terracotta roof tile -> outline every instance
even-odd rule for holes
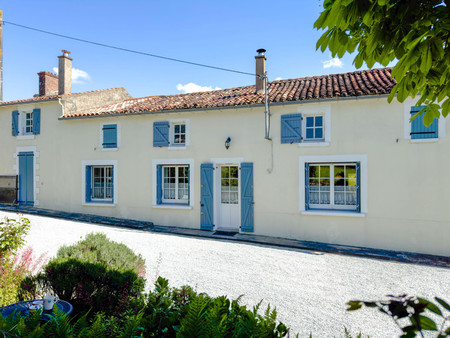
[[[391,75],[391,67],[381,69],[365,70],[346,73],[273,81],[268,83],[268,98],[271,103],[294,101],[317,100],[331,98],[389,94],[396,82],[390,79]],[[121,102],[63,116],[67,118],[114,115],[123,114],[131,114],[147,112],[160,112],[178,110],[214,108],[264,104],[264,94],[255,94],[255,85],[233,88],[185,94],[152,96],[126,100]]]

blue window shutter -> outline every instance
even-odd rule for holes
[[[245,232],[254,232],[254,206],[253,171],[253,163],[241,163],[241,230]]]
[[[423,123],[423,114],[416,117],[411,123],[411,139],[423,139],[438,138],[438,119],[434,117],[433,121],[429,127],[426,127]],[[424,106],[418,107],[411,107],[411,117],[421,110]]]
[[[91,202],[91,166],[87,166],[85,167],[86,173],[85,192],[86,202]]]
[[[157,182],[156,186],[157,190],[157,204],[162,204],[162,189],[163,185],[162,178],[162,167],[161,165],[157,165],[156,170],[157,168]]]
[[[12,111],[12,136],[17,136],[19,133],[19,113],[16,109],[16,111]]]
[[[36,135],[40,134],[40,122],[41,110],[39,109],[33,109],[33,115],[32,113],[33,123],[33,134]]]
[[[302,114],[291,114],[287,115],[281,115],[281,143],[299,143],[302,141],[301,128],[302,118]]]
[[[115,124],[112,124],[108,125],[103,125],[103,148],[117,148],[117,125]]]
[[[309,210],[309,163],[306,163],[305,166],[305,210]]]
[[[358,161],[356,164],[356,186],[357,208],[356,210],[357,212],[361,212],[361,195],[360,172],[360,164]]]
[[[213,222],[213,185],[213,163],[202,163],[201,166],[201,230],[213,230],[214,225]]]
[[[163,121],[161,122],[154,122],[153,127],[153,146],[156,147],[168,147],[169,145],[169,122],[167,121]]]

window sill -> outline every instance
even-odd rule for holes
[[[410,139],[410,143],[435,143],[439,141],[439,138],[432,138],[428,139]]]
[[[187,148],[187,146],[185,145],[183,146],[169,146],[168,149],[171,150],[186,150]]]
[[[17,140],[26,140],[35,139],[35,135],[33,134],[31,135],[20,135],[16,136]]]
[[[319,216],[331,216],[352,217],[360,217],[358,218],[366,217],[366,213],[362,213],[345,211],[341,211],[329,210],[331,211],[325,210],[319,210],[315,211],[311,210],[306,211],[302,210],[301,213],[302,215]]]
[[[176,209],[185,210],[189,210],[193,209],[193,207],[189,205],[169,204],[161,204],[159,205],[153,205],[152,207],[156,209]]]
[[[104,207],[115,207],[116,205],[116,203],[104,202],[105,203],[99,202],[83,202],[82,205],[85,206],[90,206],[99,207],[97,206]]]
[[[102,146],[101,150],[104,151],[118,151],[118,147],[114,148],[103,148]]]
[[[299,147],[307,147],[328,146],[330,145],[330,142],[326,141],[305,141],[303,142],[298,144]]]

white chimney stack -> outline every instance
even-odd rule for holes
[[[58,86],[58,95],[71,94],[72,69],[72,58],[69,57],[70,52],[66,50],[62,50],[63,55],[58,56],[59,60],[58,77],[59,77]]]
[[[264,84],[265,79],[257,75],[265,75],[266,70],[265,69],[265,65],[266,57],[264,53],[267,51],[264,49],[258,49],[257,51],[258,55],[256,57],[255,55],[256,65],[256,93],[260,94],[264,94],[265,93],[265,89]]]

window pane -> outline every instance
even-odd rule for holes
[[[345,171],[344,166],[335,166],[334,169],[334,177],[337,179],[341,179],[345,177]]]
[[[319,179],[310,179],[309,182],[310,186],[319,186]]]
[[[330,179],[320,179],[320,182],[321,190],[323,186],[330,186]]]
[[[315,138],[319,139],[323,138],[323,129],[321,128],[316,128],[315,131]]]
[[[221,179],[221,185],[222,187],[227,186],[229,186],[230,185],[229,180],[230,179]]]
[[[312,178],[319,178],[319,167],[315,165],[310,165],[309,168],[309,177]]]
[[[180,125],[176,125],[174,126],[175,132],[175,133],[179,133],[180,131]]]
[[[230,179],[230,186],[234,187],[238,187],[238,179]]]
[[[224,178],[228,178],[229,176],[229,167],[226,167],[222,166],[221,169],[221,177]]]
[[[323,117],[321,116],[316,116],[315,119],[315,126],[318,127],[323,126]]]
[[[230,169],[230,178],[236,178],[237,180],[238,176],[238,167],[236,166],[231,166]]]
[[[329,178],[330,176],[330,166],[320,166],[320,177],[323,178]]]
[[[183,123],[181,126],[181,133],[185,133],[185,126]]]
[[[356,166],[351,165],[347,165],[349,166],[346,166],[346,178],[356,178]]]
[[[306,129],[306,138],[309,139],[313,139],[314,137],[314,130],[313,128],[310,128]]]
[[[306,127],[313,127],[314,125],[314,117],[310,116],[311,117],[307,117],[306,120]]]
[[[348,179],[347,181],[347,185],[350,186],[356,187],[356,178],[354,179]]]

